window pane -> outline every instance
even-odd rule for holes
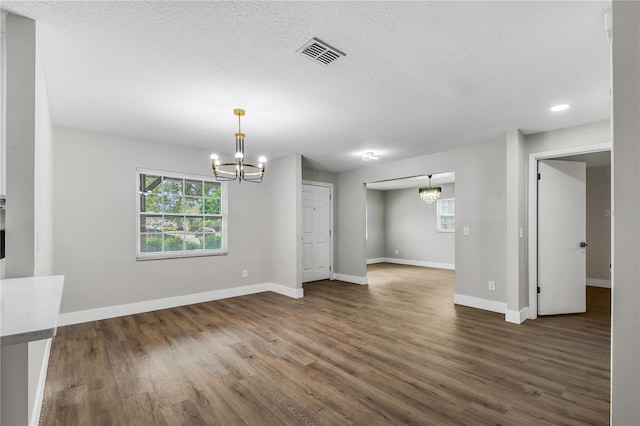
[[[144,215],[140,217],[139,225],[140,223],[140,233],[153,233],[162,231],[162,217],[158,215]]]
[[[185,236],[185,250],[199,250],[204,249],[204,240],[201,241],[201,239],[197,238],[192,234],[190,235]]]
[[[207,249],[217,249],[221,248],[221,243],[222,239],[221,234],[217,233],[215,234],[205,234],[204,237],[204,248]]]
[[[216,198],[210,197],[204,200],[204,213],[207,214],[221,214],[221,202],[220,198]]]
[[[203,198],[201,197],[195,198],[197,197],[190,197],[188,196],[184,198],[184,212],[187,214],[203,214]]]
[[[444,199],[446,200],[439,200],[438,205],[440,214],[446,215],[450,215],[455,213],[455,204],[454,200],[450,200]]]
[[[140,236],[140,252],[145,253],[154,252],[158,252],[162,251],[162,235],[160,234],[152,235],[144,234]]]
[[[162,191],[162,177],[153,175],[141,175],[142,187],[141,192],[145,193],[149,193],[159,195]]]
[[[182,234],[178,235],[175,235],[171,233],[164,233],[164,251],[180,251],[184,250],[184,242],[182,238],[181,239]]]
[[[202,181],[190,180],[185,180],[185,195],[196,196],[202,197],[203,193],[203,183]]]
[[[203,227],[203,219],[201,216],[197,217],[191,217],[187,216],[184,220],[183,228],[186,234],[194,234],[198,229]]]
[[[212,182],[205,182],[204,191],[204,196],[207,197],[213,197],[220,198],[221,196],[221,188],[220,183]]]
[[[162,212],[162,195],[140,195],[140,212],[151,212],[158,213]]]
[[[453,216],[443,216],[439,219],[441,219],[441,229],[446,230],[451,230],[455,229],[455,217]]]
[[[180,195],[169,194],[165,194],[164,199],[164,213],[184,213],[184,198]]]
[[[178,231],[178,225],[176,221],[176,218],[166,217],[165,217],[163,222],[161,223],[162,231],[170,233]]]
[[[173,195],[178,196],[184,195],[183,186],[183,179],[169,178],[165,177],[164,182],[164,193]]]
[[[221,232],[221,218],[217,217],[205,217],[204,223],[204,227],[208,227],[213,229],[217,232]]]

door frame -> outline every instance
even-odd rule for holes
[[[334,184],[332,183],[323,182],[306,180],[302,180],[302,185],[316,186],[329,188],[329,230],[330,234],[329,243],[329,266],[330,270],[329,279],[331,280],[335,280],[334,275],[334,231],[333,233],[334,225],[334,202],[333,204],[334,196]],[[302,253],[302,239],[300,239],[299,244],[299,252]],[[302,263],[301,266],[302,269]]]
[[[529,319],[536,319],[538,306],[537,295],[538,269],[538,228],[537,224],[538,198],[537,177],[539,160],[554,159],[560,159],[558,157],[607,151],[612,151],[612,143],[603,143],[584,146],[567,148],[549,151],[530,153],[528,157],[528,234],[527,238],[528,256],[529,314]]]

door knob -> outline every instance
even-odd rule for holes
[[[582,242],[579,244],[581,248],[583,248],[587,247],[587,243],[586,242]]]

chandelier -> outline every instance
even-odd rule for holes
[[[442,192],[442,188],[438,186],[431,186],[431,181],[432,175],[428,175],[429,183],[428,187],[423,187],[418,189],[420,197],[427,203],[431,204],[439,198]]]
[[[231,181],[238,180],[239,183],[243,181],[258,183],[262,182],[265,170],[266,157],[262,156],[258,159],[258,166],[244,162],[244,156],[245,134],[241,132],[240,121],[240,117],[245,115],[244,109],[234,109],[233,113],[238,117],[238,131],[235,135],[236,146],[235,153],[235,162],[221,163],[217,154],[211,154],[213,172],[217,181]]]

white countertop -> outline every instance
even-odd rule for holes
[[[1,317],[0,328],[1,342],[2,346],[49,338],[55,336],[64,282],[64,276],[44,276],[42,277],[14,278],[0,280]]]

